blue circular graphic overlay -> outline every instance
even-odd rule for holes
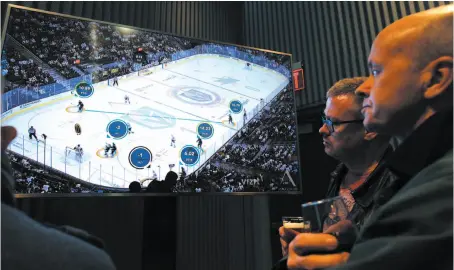
[[[203,139],[208,139],[212,137],[214,133],[214,129],[213,125],[212,125],[208,123],[200,123],[197,127],[197,134]]]
[[[243,109],[243,104],[238,100],[232,100],[229,105],[229,107],[231,111],[232,112],[236,114],[241,113]]]
[[[128,133],[128,127],[127,123],[121,120],[117,119],[115,120],[113,120],[108,124],[107,129],[108,134],[111,138],[116,139],[121,139],[125,137]]]
[[[94,89],[92,85],[88,83],[84,82],[80,82],[80,83],[76,85],[75,90],[78,96],[82,98],[88,98],[92,96],[94,92]]]
[[[142,169],[149,165],[152,161],[152,155],[151,151],[147,148],[142,146],[138,146],[131,150],[130,154],[129,155],[129,161],[132,167],[136,168],[137,169]]]
[[[197,164],[200,158],[200,155],[198,150],[195,146],[187,145],[183,147],[180,153],[180,156],[182,163],[188,166],[193,166]]]

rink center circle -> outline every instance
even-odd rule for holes
[[[222,99],[218,94],[210,90],[204,88],[187,86],[180,86],[182,87],[177,87],[170,90],[171,95],[175,98],[184,103],[195,105],[210,106],[215,105],[220,103]]]

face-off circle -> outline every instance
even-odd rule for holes
[[[231,102],[230,100],[229,107],[231,112],[237,114],[241,113],[243,109],[243,104],[238,100],[232,100]]]
[[[94,89],[92,85],[86,82],[81,82],[75,86],[75,90],[77,94],[80,98],[88,98],[92,96],[94,92]]]
[[[108,136],[109,136],[114,139],[121,139],[125,137],[128,133],[128,124],[122,120],[116,119],[117,120],[112,120],[107,126],[107,130]]]
[[[152,155],[151,151],[147,148],[142,146],[139,146],[132,149],[129,155],[129,161],[130,165],[136,169],[142,169],[149,165],[152,161]]]
[[[195,165],[199,162],[200,156],[200,154],[198,150],[195,146],[189,145],[187,145],[183,147],[180,153],[180,158],[183,163],[184,164],[190,167]]]
[[[205,139],[209,139],[213,136],[214,132],[214,126],[209,123],[200,123],[197,127],[197,133],[201,138]]]

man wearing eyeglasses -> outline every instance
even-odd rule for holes
[[[380,165],[384,156],[392,152],[388,136],[381,136],[376,133],[367,131],[363,125],[363,117],[361,113],[362,99],[355,95],[355,89],[365,82],[367,78],[363,77],[341,79],[328,90],[326,106],[322,120],[322,127],[318,130],[322,136],[325,153],[341,162],[332,174],[329,188],[326,197],[342,196],[349,212],[346,218],[352,221],[356,226],[361,227],[364,221],[378,205],[374,200],[374,196],[380,188],[386,185],[393,176]],[[280,227],[280,231],[283,256],[287,255],[288,244],[298,232]]]
[[[362,113],[364,117],[364,124],[367,129],[393,136],[396,142],[396,149],[388,159],[385,166],[400,178],[396,181],[397,191],[389,201],[373,213],[361,230],[360,236],[350,253],[321,254],[304,256],[301,251],[331,251],[339,245],[338,239],[328,234],[306,234],[307,238],[303,245],[290,245],[288,263],[289,269],[318,269],[336,265],[336,270],[447,269],[453,269],[453,148],[453,25],[454,5],[451,4],[408,16],[393,23],[380,32],[374,41],[368,58],[370,75],[366,82],[357,89],[356,94],[363,97]]]

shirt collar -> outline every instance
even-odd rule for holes
[[[428,119],[410,135],[403,142],[394,152],[386,162],[388,168],[400,178],[405,178],[409,180],[423,169],[451,150],[453,146],[453,113],[452,109],[448,111],[437,113]]]

